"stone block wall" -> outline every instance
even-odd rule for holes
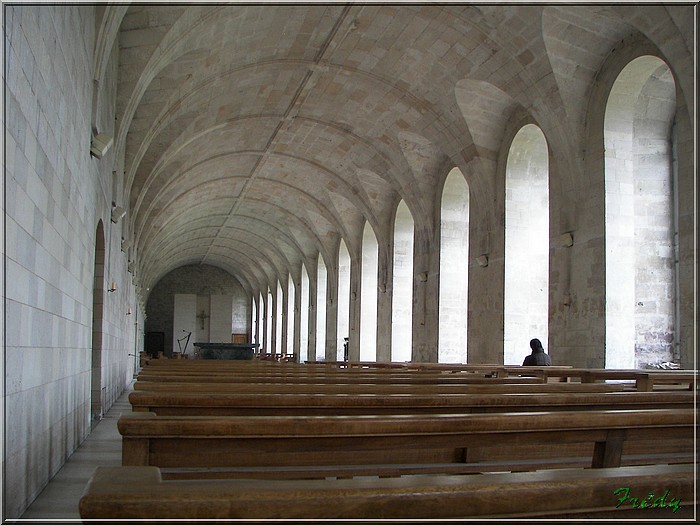
[[[108,258],[106,280],[119,281],[119,292],[104,298],[101,381],[104,392],[105,411],[133,376],[135,342],[133,317],[126,316],[129,306],[135,307],[135,296],[118,248],[119,234],[109,221],[112,185],[113,158],[106,156],[100,161],[90,156],[93,52],[96,26],[94,5],[4,5],[5,22],[6,124],[5,144],[6,298],[5,398],[4,519],[18,518],[90,431],[90,398],[94,259],[97,224],[103,220]],[[106,132],[112,132],[114,100],[103,97],[103,125]]]

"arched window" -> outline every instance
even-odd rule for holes
[[[273,297],[271,291],[268,286],[267,293],[265,299],[265,310],[264,308],[265,321],[264,325],[265,329],[265,349],[266,353],[274,353],[272,346],[272,328],[274,320],[272,313],[272,303]]]
[[[672,360],[675,331],[674,221],[673,216],[673,154],[672,135],[676,103],[675,83],[671,72],[665,62],[653,56],[643,56],[632,61],[621,71],[612,88],[606,106],[604,132],[605,156],[606,269],[606,346],[605,367],[610,368],[640,368],[645,364]]]
[[[412,308],[413,286],[413,248],[414,226],[413,218],[403,199],[397,207],[394,232],[393,269],[392,322],[392,348],[391,361],[410,362],[412,357]]]
[[[530,352],[529,341],[534,337],[546,342],[548,331],[549,247],[549,198],[548,183],[549,175],[547,142],[539,126],[530,124],[521,128],[512,141],[507,160],[505,184],[505,298],[504,321],[504,364],[521,364],[524,356]]]
[[[469,188],[459,168],[454,168],[448,175],[444,186],[441,207],[440,273],[438,361],[448,363],[467,363],[467,301],[469,238]]]
[[[337,334],[337,347],[336,359],[340,361],[344,360],[344,339],[349,336],[349,322],[350,276],[350,257],[345,243],[341,238],[339,251],[338,284]]]
[[[320,361],[325,360],[326,332],[326,317],[327,295],[327,272],[325,263],[322,256],[319,255],[318,259],[317,274],[317,296],[316,303],[317,323],[316,354],[315,359]]]
[[[295,290],[293,280],[291,274],[288,277],[287,304],[287,344],[286,353],[290,354],[294,354],[294,343],[295,305]]]
[[[378,243],[372,228],[368,222],[365,225],[363,236],[362,259],[361,309],[360,342],[360,361],[376,361],[377,314],[377,280],[378,258]]]
[[[251,301],[251,313],[252,311],[251,320],[251,341],[255,344],[259,344],[259,326],[258,311],[255,299],[253,298]]]
[[[277,280],[276,306],[275,311],[275,320],[276,324],[275,335],[275,353],[280,355],[283,351],[282,347],[283,331],[283,295],[281,282]]]
[[[308,345],[309,315],[309,280],[305,265],[302,264],[301,273],[301,285],[300,326],[300,351],[299,362],[302,363],[309,359]]]

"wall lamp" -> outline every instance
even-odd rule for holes
[[[116,283],[115,281],[112,281],[110,287],[107,291],[110,292],[115,292],[117,288]]]
[[[126,210],[123,208],[113,203],[113,206],[111,214],[111,222],[116,223],[123,218],[126,214]]]
[[[101,159],[107,152],[113,144],[113,137],[108,134],[98,134],[93,136],[91,142],[90,151],[91,155],[99,159]]]
[[[568,247],[572,246],[574,242],[572,232],[568,232],[563,234],[558,237],[558,244],[563,247]]]

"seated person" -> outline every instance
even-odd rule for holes
[[[523,366],[551,366],[551,359],[549,355],[545,353],[541,341],[535,338],[530,341],[530,346],[532,351],[530,355],[526,356],[523,363]]]

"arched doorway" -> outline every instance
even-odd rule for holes
[[[103,223],[100,219],[96,231],[94,261],[92,331],[92,337],[90,403],[90,417],[91,425],[95,425],[102,418],[103,402],[101,373],[102,369],[102,352],[105,281],[105,240]]]

